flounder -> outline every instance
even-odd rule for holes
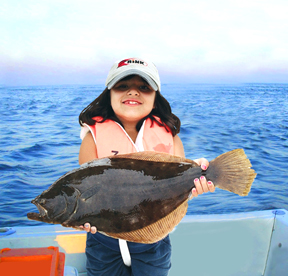
[[[207,170],[203,172],[199,165],[191,160],[180,157],[158,152],[141,152],[114,156],[95,160],[85,164],[61,177],[46,190],[31,202],[38,207],[39,213],[27,213],[29,219],[62,225],[66,227],[77,227],[87,222],[96,226],[99,232],[111,237],[139,243],[153,243],[159,241],[169,234],[185,215],[188,207],[188,198],[194,185],[194,179],[205,174],[207,180],[211,180],[216,187],[244,196],[248,195],[256,174],[245,154],[243,149],[237,149],[221,155],[211,161]]]

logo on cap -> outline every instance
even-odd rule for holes
[[[118,63],[118,67],[117,68],[127,65],[132,64],[137,64],[145,66],[149,66],[148,65],[145,61],[139,59],[131,58],[130,59],[126,59],[121,61]]]

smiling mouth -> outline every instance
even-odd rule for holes
[[[123,104],[132,105],[140,105],[141,103],[137,101],[127,100],[128,101],[124,101]]]

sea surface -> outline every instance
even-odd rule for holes
[[[257,174],[250,193],[247,197],[241,197],[219,189],[215,192],[202,195],[189,202],[188,214],[217,214],[283,208],[288,210],[288,84],[241,84],[237,85],[201,84],[163,84],[162,93],[170,103],[173,111],[182,121],[180,136],[183,142],[187,158],[193,159],[204,157],[210,160],[227,151],[243,147]],[[1,118],[0,131],[1,138],[0,153],[0,227],[38,225],[43,223],[27,220],[26,214],[37,209],[30,201],[47,188],[62,175],[78,166],[78,154],[80,145],[78,117],[81,111],[104,90],[104,86],[66,86],[0,87],[0,114]]]

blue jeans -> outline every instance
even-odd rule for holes
[[[131,268],[124,265],[121,254],[119,250],[114,250],[104,245],[98,241],[92,238],[88,238],[88,236],[93,234],[88,233],[87,237],[86,250],[87,264],[86,262],[87,274],[89,276],[160,276],[167,276],[171,266],[171,245],[169,236],[159,242],[154,244],[147,250],[143,252],[130,252],[131,258]]]

